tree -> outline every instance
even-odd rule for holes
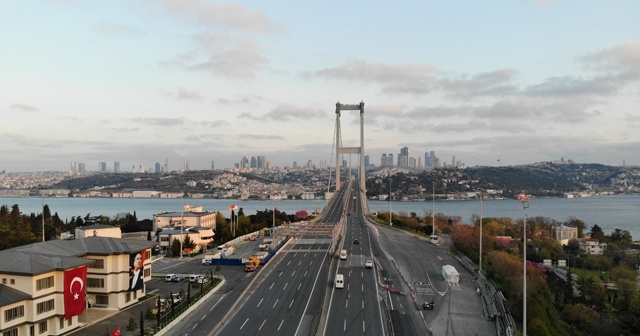
[[[194,249],[196,246],[195,242],[192,240],[191,239],[189,235],[186,235],[184,240],[183,247],[184,248]]]
[[[138,324],[137,324],[133,315],[130,315],[130,318],[127,327],[127,331],[135,331],[137,328],[138,330]]]
[[[175,237],[171,246],[171,252],[172,256],[180,256],[181,246],[181,245],[180,241],[176,238]]]
[[[604,234],[601,228],[596,224],[591,228],[590,235],[592,239],[596,239],[601,240],[604,238]]]
[[[573,305],[567,305],[562,312],[562,316],[563,320],[572,325],[576,327],[576,329],[586,331],[594,329],[600,318],[600,314],[595,310],[581,303]]]
[[[309,215],[307,211],[305,210],[300,210],[295,213],[295,219],[297,220],[301,220],[306,219]]]

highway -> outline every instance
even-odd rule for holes
[[[322,313],[323,301],[327,287],[328,272],[331,260],[330,250],[333,240],[332,236],[303,235],[292,238],[265,267],[255,272],[256,282],[251,284],[240,300],[240,306],[236,309],[231,308],[225,319],[225,324],[213,332],[218,335],[243,335],[252,334],[287,335],[310,335],[317,331]],[[326,207],[324,215],[319,224],[332,223],[336,226],[341,221],[344,208],[344,196],[347,191],[343,188]]]

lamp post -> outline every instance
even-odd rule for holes
[[[432,183],[432,229],[433,235],[436,235],[435,216],[435,183],[436,182]]]
[[[389,226],[392,226],[392,195],[391,186],[392,180],[390,177],[389,184],[389,221]]]
[[[479,259],[479,272],[481,275],[482,269],[482,257],[483,237],[482,229],[483,223],[482,224],[483,219],[483,206],[482,201],[483,203],[483,193],[481,190],[480,197],[480,232]]]
[[[526,288],[527,288],[526,284],[527,280],[526,275],[527,260],[526,255],[526,247],[527,241],[526,234],[527,214],[527,210],[529,207],[528,201],[522,201],[523,211],[524,211],[523,232],[523,238],[524,236],[523,245],[523,336],[526,336],[527,316],[527,310],[526,299],[527,295]]]
[[[183,243],[184,237],[183,237],[184,217],[184,190],[182,193],[182,198],[181,219],[181,230],[180,251],[180,257],[182,260],[183,256]]]

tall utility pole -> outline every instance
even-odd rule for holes
[[[181,232],[180,251],[180,257],[182,260],[183,256],[183,242],[184,238],[183,236],[184,218],[184,190],[182,193],[182,199],[181,218]]]
[[[432,227],[433,235],[436,235],[435,216],[435,181],[432,185]]]
[[[480,249],[479,258],[479,272],[481,275],[482,269],[482,247],[483,239],[482,228],[483,222],[482,224],[483,218],[483,209],[482,205],[483,199],[483,194],[481,190],[480,197],[480,244],[479,251]]]
[[[44,208],[44,197],[45,196],[41,195],[42,199],[42,240],[44,243],[45,239],[45,221],[44,217],[45,213]]]
[[[392,190],[391,188],[392,180],[390,177],[389,184],[389,191],[390,189],[389,196],[389,225],[392,226]]]
[[[524,213],[523,232],[523,238],[524,236],[523,245],[523,336],[526,336],[527,318],[527,306],[526,302],[527,294],[526,286],[527,280],[526,271],[527,265],[526,250],[527,240],[526,236],[527,222],[527,210],[529,206],[528,201],[522,201],[523,209]]]

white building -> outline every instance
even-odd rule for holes
[[[26,245],[6,250],[0,251],[0,279],[0,334],[5,335],[61,335],[80,327],[79,318],[89,310],[119,310],[138,302],[138,298],[145,297],[144,281],[151,280],[151,249],[157,244],[154,242],[93,236],[87,238],[71,240],[55,240]],[[65,319],[65,294],[69,294],[65,284],[65,272],[75,272],[86,267],[85,297],[84,310],[81,314]],[[130,265],[140,264],[140,286],[132,286],[129,281],[130,277]]]
[[[77,239],[89,237],[93,236],[104,237],[118,238],[122,238],[122,233],[120,228],[114,226],[99,224],[91,225],[75,228],[75,236]]]
[[[153,230],[156,231],[159,229],[174,227],[183,225],[186,227],[203,227],[215,230],[216,228],[216,222],[217,212],[202,211],[202,206],[191,206],[187,204],[182,212],[168,212],[154,215],[153,226]]]
[[[607,242],[600,242],[596,239],[589,239],[582,241],[579,243],[581,250],[588,254],[595,255],[603,255],[606,250],[607,246]]]

